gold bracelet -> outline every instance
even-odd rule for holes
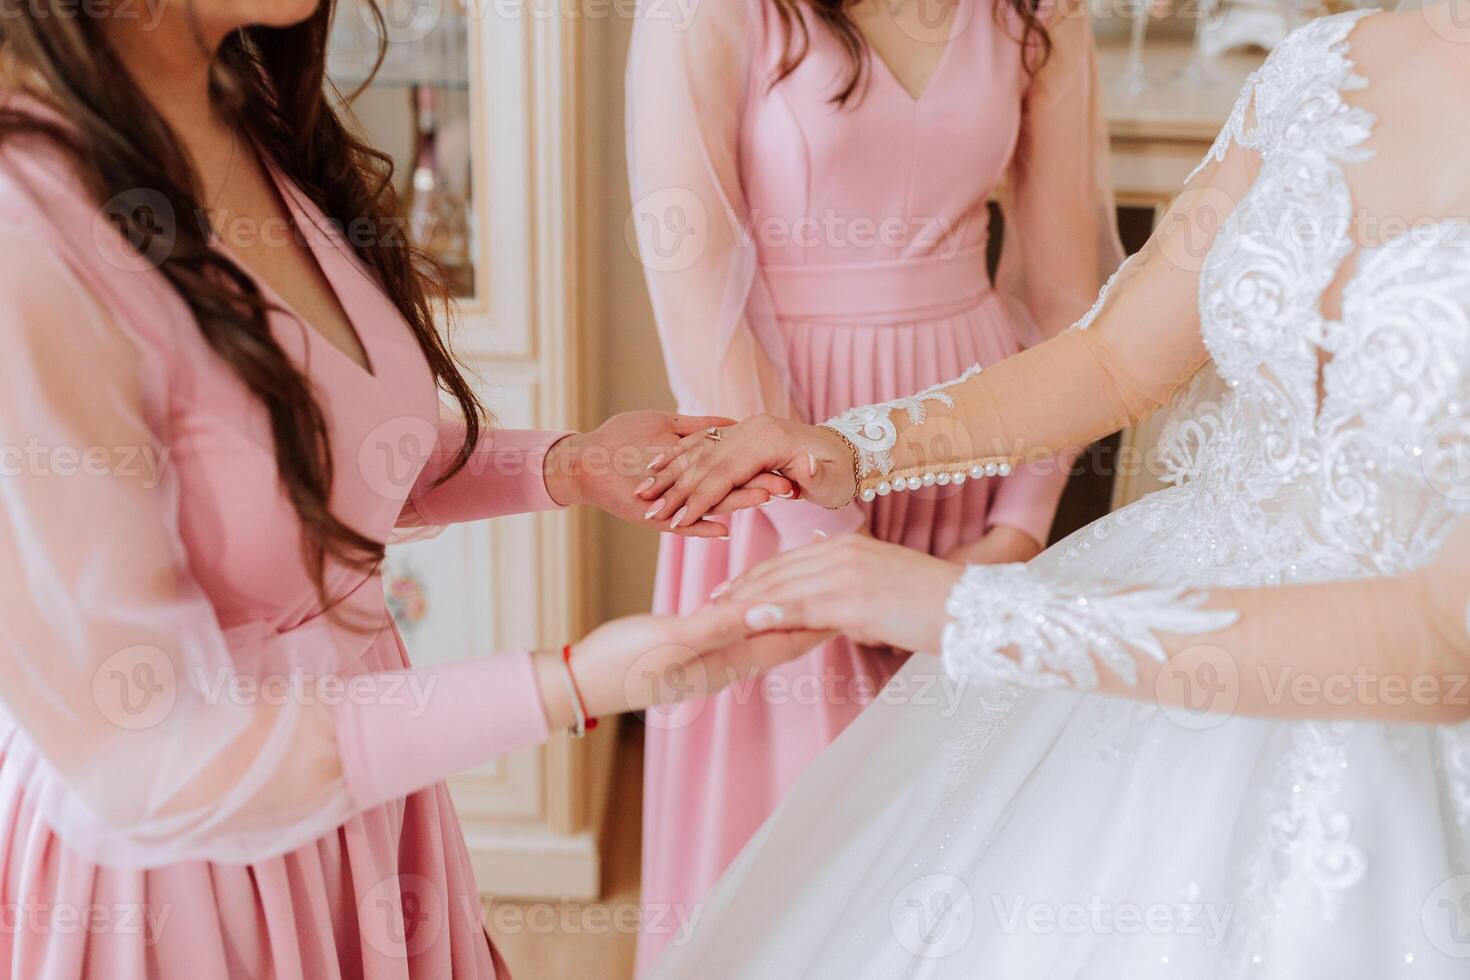
[[[831,510],[837,510],[846,507],[856,499],[860,482],[861,456],[857,447],[848,437],[836,429],[824,424],[821,427],[837,436],[847,447],[851,453],[853,464],[853,470],[854,486],[852,495],[840,505],[825,508]]]

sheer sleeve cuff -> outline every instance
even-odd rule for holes
[[[982,454],[975,451],[962,413],[957,412],[956,390],[982,373],[978,363],[956,379],[889,402],[857,407],[826,421],[823,425],[843,436],[858,452],[858,497],[865,502],[893,493],[933,486],[961,485],[971,479],[1011,474],[1015,461],[1007,454]],[[916,439],[924,445],[914,445]]]
[[[370,674],[344,679],[345,694],[336,710],[338,738],[344,781],[355,806],[360,810],[415,792],[456,773],[546,739],[550,734],[529,651],[473,658],[426,669]]]

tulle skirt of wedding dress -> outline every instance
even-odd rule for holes
[[[670,948],[655,976],[661,980],[893,980],[1046,980],[1252,977],[1288,980],[1470,977],[1470,757],[1462,730],[1368,724],[1288,723],[1171,709],[1074,693],[957,686],[944,680],[936,658],[920,654],[895,676],[881,696],[814,765],[733,865],[701,912],[692,939]],[[1199,504],[1188,485],[1156,493],[1055,545],[1037,560],[1072,576],[1215,584],[1239,573],[1183,558],[1208,548],[1197,520]],[[1179,561],[1153,561],[1172,550]]]

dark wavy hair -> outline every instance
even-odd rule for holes
[[[784,37],[783,53],[771,84],[777,84],[791,74],[806,57],[810,44],[807,25],[801,14],[801,6],[809,8],[817,20],[834,34],[848,58],[849,69],[841,87],[830,101],[842,108],[860,92],[869,72],[869,47],[865,38],[848,13],[848,9],[860,0],[772,0]],[[1008,7],[1021,20],[1023,34],[1017,39],[1023,50],[1023,63],[1028,73],[1037,71],[1051,54],[1051,39],[1039,15],[1040,0],[1004,0],[994,5],[994,17],[1001,22]]]
[[[313,16],[290,28],[250,27],[235,31],[223,41],[211,69],[211,95],[247,138],[339,227],[373,227],[374,234],[347,236],[413,333],[441,389],[457,401],[465,417],[465,441],[441,481],[459,470],[469,458],[484,423],[484,411],[435,324],[435,313],[450,310],[442,273],[430,257],[410,243],[400,219],[391,158],[351,135],[326,95],[325,58],[334,0],[323,0]],[[43,136],[66,149],[99,203],[141,187],[160,194],[178,215],[204,215],[198,178],[181,143],[129,74],[106,39],[101,18],[63,15],[67,0],[0,0],[0,55],[29,93],[31,89],[65,121],[59,124],[13,106],[0,113],[0,141],[22,135]],[[326,419],[308,381],[273,337],[266,318],[271,309],[251,275],[214,247],[202,222],[179,220],[175,243],[157,268],[188,305],[206,342],[265,407],[271,427],[280,482],[303,526],[303,553],[324,608],[335,606],[325,584],[328,558],[370,574],[384,558],[384,545],[347,525],[328,508],[333,472]],[[379,9],[371,5],[382,38],[388,37]]]

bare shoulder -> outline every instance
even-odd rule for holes
[[[1409,81],[1427,86],[1450,85],[1470,79],[1470,0],[1448,0],[1417,8],[1377,12],[1359,20],[1351,37],[1351,58],[1362,74],[1372,82],[1391,79],[1396,85]],[[1450,92],[1435,88],[1423,88],[1425,97],[1443,95],[1455,99],[1462,98],[1466,91]]]
[[[1349,40],[1353,70],[1365,83],[1347,95],[1353,103],[1371,113],[1375,121],[1372,138],[1366,145],[1372,158],[1354,170],[1355,192],[1360,203],[1376,214],[1420,217],[1461,216],[1470,208],[1470,198],[1460,162],[1470,155],[1470,121],[1452,108],[1462,105],[1470,91],[1470,18],[1457,21],[1456,4],[1470,16],[1470,0],[1452,0],[1423,8],[1373,14],[1361,20]]]

